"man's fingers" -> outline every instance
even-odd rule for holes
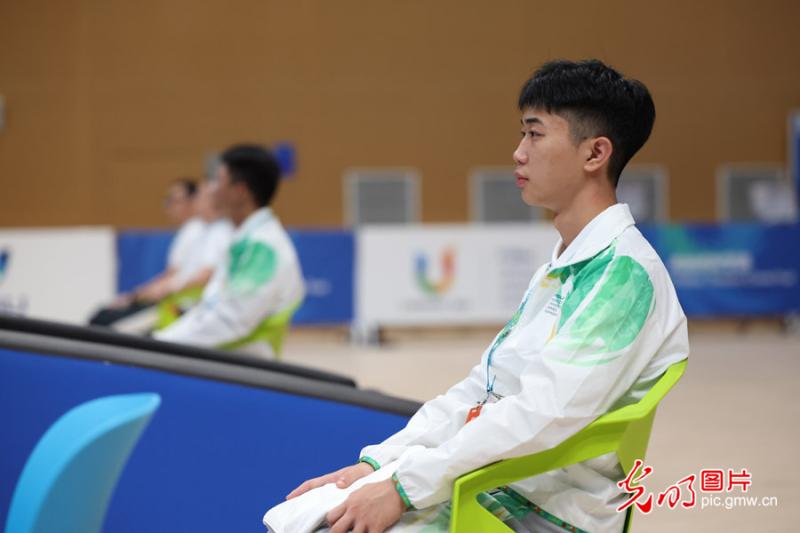
[[[307,491],[307,488],[308,480],[297,487],[286,496],[286,500],[291,499]]]
[[[372,468],[364,463],[360,463],[344,469],[338,472],[336,483],[338,488],[343,489],[348,487],[358,480],[366,476],[373,471]]]
[[[351,466],[326,475],[308,480],[303,483],[286,496],[287,500],[301,495],[306,492],[315,488],[320,487],[329,483],[335,483],[337,487],[342,489],[348,487],[357,480],[369,473],[366,471],[361,471]]]
[[[343,519],[343,515],[345,515],[347,508],[347,502],[344,502],[330,511],[326,516],[327,523],[331,526],[330,533],[334,533],[337,531],[341,531],[342,533],[346,533],[348,528],[350,524]]]
[[[322,485],[326,483],[319,482],[321,478],[314,478],[304,482],[290,493],[286,497],[287,500],[298,496],[312,489]]]
[[[336,484],[338,488],[345,488],[349,486],[358,479],[356,476],[349,472],[341,475],[337,477]]]
[[[288,500],[296,497],[304,493],[305,491],[303,487],[303,484],[295,489],[285,496],[285,499]]]

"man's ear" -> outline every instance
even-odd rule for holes
[[[608,165],[613,150],[613,146],[609,138],[603,136],[592,138],[587,140],[588,146],[588,156],[584,164],[584,169],[588,172],[593,173],[598,171],[604,166]]]
[[[232,187],[236,190],[239,195],[249,195],[249,189],[246,184],[243,180],[237,180],[232,181]]]

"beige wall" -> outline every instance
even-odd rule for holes
[[[0,93],[6,97],[6,127],[0,134],[0,226],[111,224],[128,227],[164,225],[159,203],[166,185],[174,176],[202,173],[205,155],[237,140],[292,141],[298,149],[299,173],[282,188],[276,209],[290,225],[339,225],[343,221],[341,176],[351,166],[414,166],[422,173],[423,221],[462,221],[468,218],[467,175],[471,167],[508,164],[518,137],[516,98],[520,85],[537,65],[548,59],[598,57],[648,84],[659,113],[653,137],[634,162],[665,164],[671,177],[670,214],[674,220],[708,220],[714,217],[715,167],[722,162],[784,162],[787,112],[800,104],[800,47],[797,40],[800,1],[606,1],[602,2],[468,1],[176,1],[0,0]]]

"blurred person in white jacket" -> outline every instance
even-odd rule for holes
[[[550,261],[536,271],[517,311],[466,378],[445,393],[425,403],[404,428],[381,443],[363,448],[358,463],[305,482],[287,496],[291,499],[330,482],[342,488],[390,463],[396,471],[390,480],[364,485],[326,515],[332,533],[351,531],[447,531],[453,481],[461,475],[496,461],[535,453],[556,446],[606,412],[640,400],[669,366],[689,356],[686,320],[664,265],[636,227],[627,205],[617,203],[615,189],[624,166],[648,139],[655,119],[655,107],[646,87],[596,60],[578,62],[558,61],[545,64],[523,85],[519,100],[522,139],[514,153],[516,183],[526,204],[551,209],[560,238]],[[515,483],[509,487],[482,494],[482,502],[516,531],[555,531],[619,533],[625,517],[615,509],[627,499],[616,483],[625,477],[614,453]]]
[[[233,225],[221,212],[209,183],[202,183],[198,187],[193,200],[193,217],[190,223],[197,226],[190,228],[192,232],[185,242],[178,242],[178,246],[171,248],[168,257],[168,273],[157,286],[152,288],[149,296],[151,300],[156,301],[177,292],[196,287],[204,287],[210,280],[216,267],[224,257],[233,235]],[[176,241],[182,236],[178,234]]]
[[[231,243],[203,293],[201,301],[169,327],[155,333],[154,337],[160,340],[209,347],[219,347],[247,339],[262,321],[275,314],[297,306],[304,297],[305,291],[301,269],[295,248],[280,222],[269,207],[279,185],[280,171],[276,160],[266,148],[254,145],[237,145],[226,150],[210,184],[211,190],[222,211],[234,224],[235,230]],[[267,342],[256,341],[239,348],[240,351],[271,357],[274,353]]]
[[[186,177],[176,179],[169,187],[164,203],[164,211],[171,222],[177,225],[178,229],[169,246],[166,269],[127,293],[119,294],[109,306],[98,311],[90,320],[90,324],[108,326],[116,322],[151,306],[170,292],[170,287],[179,273],[184,272],[192,261],[192,258],[203,245],[206,224],[196,212],[195,203],[198,187],[196,181],[191,178]]]

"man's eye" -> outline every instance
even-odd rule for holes
[[[531,137],[536,137],[541,136],[541,133],[540,133],[536,131],[531,131],[527,132],[529,133]]]

